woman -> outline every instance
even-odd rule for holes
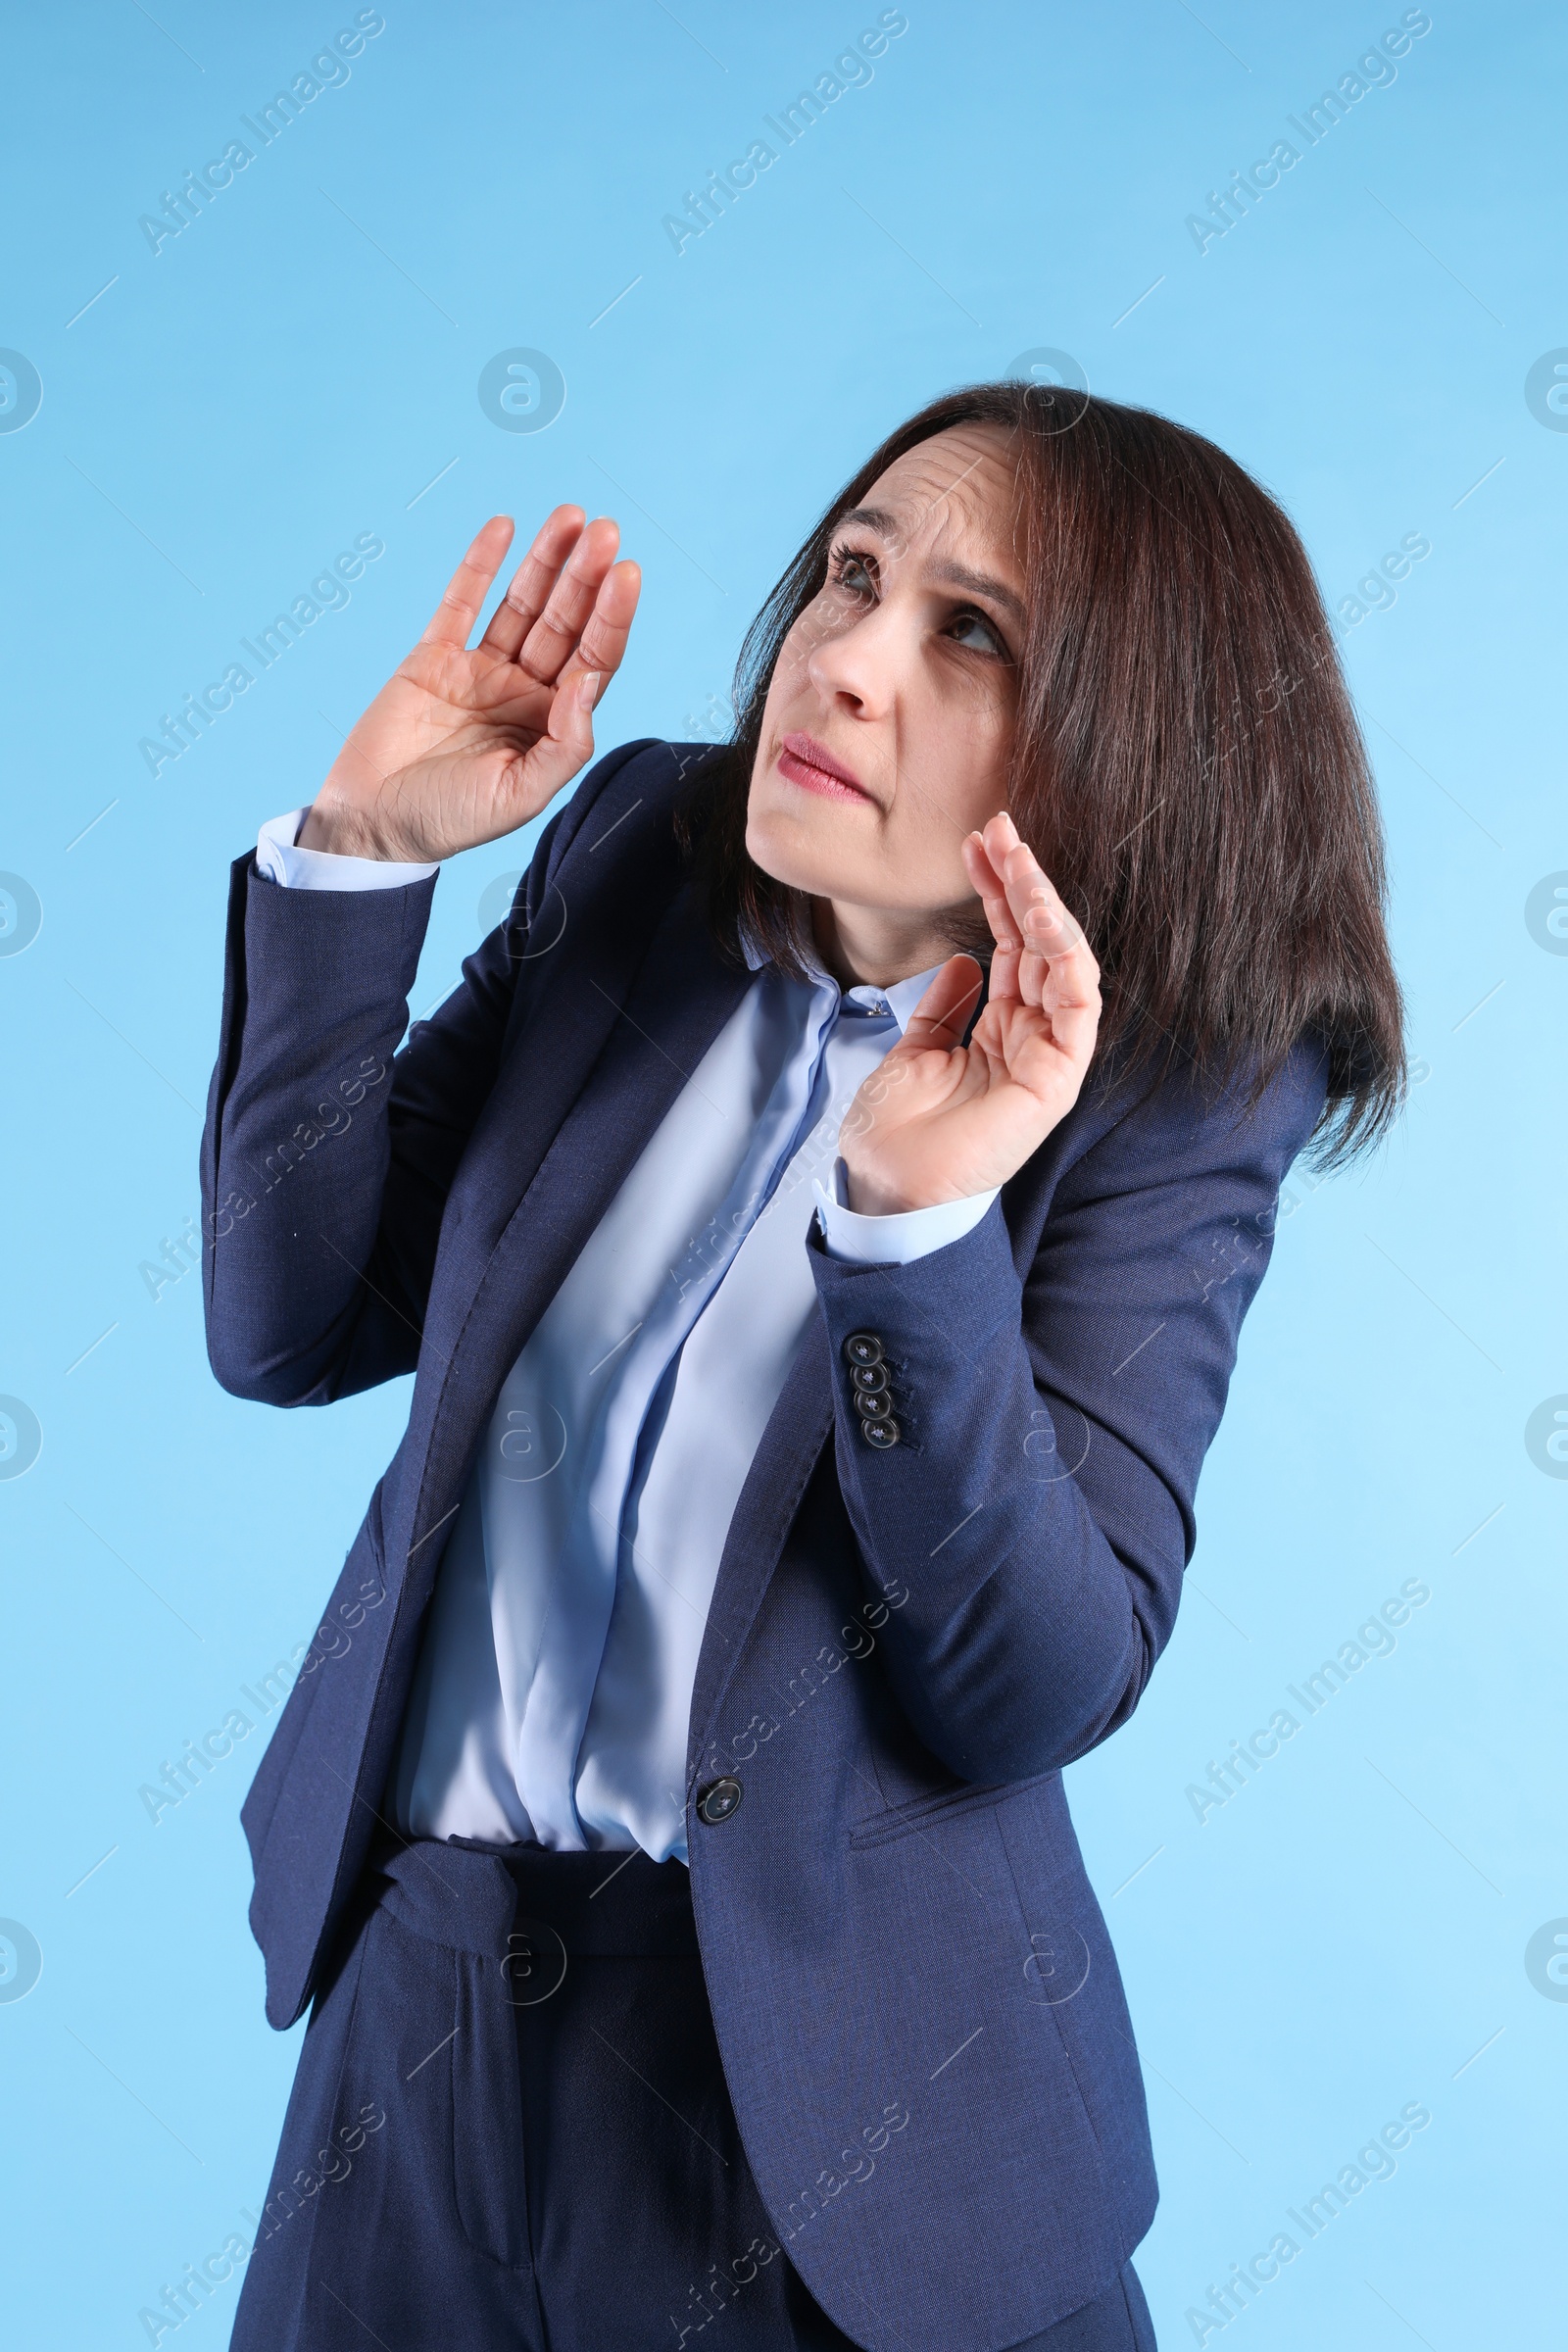
[[[414,1370],[411,1412],[245,1807],[273,2024],[315,2005],[234,2338],[237,2346],[679,2346],[713,2326],[732,2344],[1102,2352],[1154,2341],[1131,2260],[1156,2194],[1131,2024],[1061,1793],[1060,1770],[1127,1719],[1169,1634],[1194,1535],[1193,1494],[1269,1247],[1281,1176],[1304,1144],[1341,1158],[1388,1125],[1403,1079],[1374,795],[1311,574],[1291,524],[1231,460],[1171,422],[1089,397],[992,383],[935,402],[889,438],[833,502],[751,632],[731,746],[633,744],[597,764],[545,832],[508,921],[466,961],[458,991],[397,1050],[439,859],[535,816],[590,760],[593,706],[623,654],[639,589],[612,523],[558,508],[468,650],[512,525],[484,526],[418,646],[362,718],[312,807],[271,822],[234,870],[222,1033],[204,1148],[209,1350],[225,1388],[275,1404],[318,1403]]]

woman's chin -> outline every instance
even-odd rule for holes
[[[821,837],[830,829],[821,823],[806,824],[799,819],[753,818],[748,825],[745,848],[754,864],[780,884],[819,898],[832,895],[836,881],[841,888],[845,878],[842,860],[835,862],[830,842]]]

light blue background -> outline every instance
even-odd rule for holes
[[[1565,2003],[1526,1976],[1528,1938],[1568,1910],[1562,1833],[1563,1483],[1529,1458],[1526,1418],[1568,1386],[1560,1108],[1568,963],[1527,931],[1526,895],[1568,862],[1561,722],[1545,685],[1561,665],[1567,440],[1526,408],[1526,370],[1568,339],[1562,289],[1561,17],[1435,0],[1430,33],[1239,224],[1200,255],[1184,221],[1400,17],[1397,5],[1044,7],[909,0],[907,32],[714,227],[676,256],[660,220],[877,17],[871,4],[397,5],[352,69],[156,258],[136,224],[356,12],[107,4],[9,12],[3,343],[39,369],[42,409],[0,443],[7,726],[0,861],[40,895],[42,931],[0,968],[10,1147],[0,1386],[39,1416],[42,1454],[1,1493],[0,1907],[42,1944],[37,1986],[1,2009],[6,2336],[34,2350],[145,2343],[137,2312],[259,2210],[299,2038],[265,2028],[237,1812],[262,1732],[154,1827],[136,1792],[308,1635],[407,1408],[407,1386],[291,1417],[225,1397],[207,1371],[196,1276],[150,1295],[139,1269],[198,1207],[196,1143],[217,1028],[227,866],[266,816],[310,798],[342,731],[418,629],[476,523],[503,508],[526,530],[561,497],[615,513],[647,573],[644,611],[599,740],[712,732],[743,628],[812,517],[876,438],[932,393],[1048,345],[1073,353],[1097,388],[1211,434],[1284,500],[1335,603],[1406,532],[1433,549],[1344,649],[1383,791],[1418,1084],[1390,1149],[1365,1172],[1294,1194],[1201,1490],[1194,1592],[1137,1720],[1069,1777],[1087,1854],[1119,1948],[1147,2071],[1164,2202],[1139,2259],[1165,2352],[1198,2339],[1185,2315],[1411,2100],[1432,2124],[1223,2333],[1261,2352],[1544,2343],[1560,2328]],[[155,783],[136,744],[363,531],[387,545],[352,593]],[[1185,1791],[1410,1577],[1432,1597],[1241,1793],[1200,1823]],[[457,858],[439,885],[415,1010],[445,995],[519,842]],[[564,412],[538,435],[497,430],[475,398],[484,363],[514,345],[543,348],[565,375]],[[180,2332],[218,2352],[233,2314],[233,2283]]]

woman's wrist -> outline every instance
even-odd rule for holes
[[[857,1215],[867,1216],[901,1215],[943,1204],[942,1200],[910,1199],[902,1192],[863,1176],[858,1177],[847,1170],[843,1188],[843,1205]]]
[[[383,840],[367,820],[364,812],[335,804],[325,796],[319,796],[306,813],[295,842],[298,847],[327,854],[390,862],[417,861],[417,853]]]
[[[899,1182],[873,1169],[856,1169],[841,1152],[838,1163],[837,1190],[842,1205],[858,1216],[900,1216],[947,1206],[996,1189],[980,1182],[961,1191],[934,1176],[925,1182]]]

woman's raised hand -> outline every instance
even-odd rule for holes
[[[1084,934],[1004,813],[963,842],[963,859],[996,939],[987,1002],[967,1046],[960,1043],[981,990],[981,966],[968,955],[950,957],[927,989],[903,1038],[862,1085],[841,1128],[840,1151],[848,1171],[849,1206],[859,1213],[891,1213],[949,1201],[998,1188],[1020,1168],[1076,1102],[1093,1053],[1101,1012],[1100,972]]]
[[[640,589],[639,566],[616,559],[619,527],[608,517],[588,522],[581,508],[563,504],[544,522],[476,647],[467,641],[514,535],[510,517],[493,516],[476,535],[421,639],[356,723],[300,830],[301,846],[390,860],[433,861],[510,832],[539,812],[593,756],[592,709],[623,655]]]

